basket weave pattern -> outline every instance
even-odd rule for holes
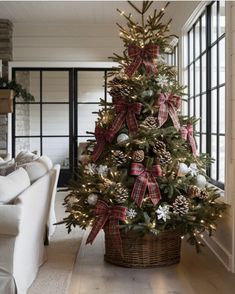
[[[120,232],[122,241],[123,253],[123,258],[120,253],[116,251],[113,245],[112,240],[109,234],[107,227],[104,228],[105,236],[105,254],[104,258],[107,262],[118,265],[126,267],[137,268],[141,268],[163,266],[175,264],[180,262],[180,252],[181,244],[180,231],[176,230],[170,230],[161,232],[157,237],[151,233],[146,234],[143,236],[133,231],[130,231],[126,233],[122,231]]]

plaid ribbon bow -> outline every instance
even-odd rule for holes
[[[153,59],[156,58],[159,53],[159,46],[153,44],[149,44],[142,48],[134,44],[130,44],[128,48],[128,53],[129,57],[133,59],[133,60],[130,65],[128,65],[125,71],[126,74],[130,77],[131,77],[141,64],[144,64],[146,68],[147,75],[149,75],[152,73],[157,74],[157,70],[154,63]]]
[[[106,202],[99,200],[98,199],[95,211],[96,218],[92,229],[87,239],[86,244],[92,244],[97,235],[107,222],[108,220],[108,227],[109,233],[112,237],[113,246],[122,254],[122,245],[119,228],[119,221],[125,221],[126,217],[127,208],[122,206],[119,206],[109,207]]]
[[[186,128],[185,126],[181,127],[180,132],[181,130],[181,136],[184,140],[188,140],[189,143],[192,149],[192,152],[195,157],[196,155],[196,144],[193,134],[193,128],[192,124],[187,124]]]
[[[168,114],[171,118],[174,126],[178,131],[180,129],[180,125],[177,113],[177,109],[181,106],[181,98],[171,93],[163,94],[162,92],[159,97],[158,103],[160,107],[159,110],[158,117],[159,123],[159,127],[160,127],[167,121],[168,117]]]
[[[111,142],[115,135],[121,128],[123,124],[126,120],[129,131],[130,134],[134,134],[137,132],[138,128],[137,120],[136,119],[136,115],[139,115],[141,111],[142,105],[142,104],[137,102],[135,103],[130,103],[126,102],[122,97],[121,99],[116,101],[115,104],[116,111],[118,115],[114,121],[114,122],[108,133],[108,137],[107,138],[109,142]]]
[[[94,162],[97,161],[105,148],[106,143],[109,131],[104,129],[101,127],[97,125],[95,129],[95,136],[97,143],[95,146],[92,156],[92,159]]]
[[[131,197],[137,203],[139,207],[141,207],[144,196],[147,188],[148,188],[150,198],[151,198],[152,203],[153,203],[155,207],[161,198],[160,190],[158,184],[156,180],[156,177],[162,175],[162,171],[160,165],[154,165],[151,170],[146,169],[143,164],[139,163],[132,163],[131,168],[131,175],[138,176],[137,180],[136,181],[132,192]]]

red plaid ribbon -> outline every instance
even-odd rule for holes
[[[92,156],[92,159],[94,162],[97,161],[105,148],[106,143],[109,131],[102,128],[103,127],[97,126],[96,125],[95,132],[95,136],[97,143],[95,146]]]
[[[106,202],[99,200],[98,199],[95,211],[96,218],[92,229],[87,239],[86,244],[92,244],[97,235],[102,228],[103,228],[107,221],[108,221],[108,227],[109,233],[112,237],[113,246],[122,254],[122,245],[119,228],[119,221],[125,221],[126,217],[127,208],[122,206],[119,206],[109,207]]]
[[[160,190],[157,182],[155,178],[162,175],[162,171],[160,165],[154,165],[151,170],[147,170],[142,163],[132,163],[131,168],[131,175],[138,176],[138,177],[135,183],[131,196],[132,199],[135,200],[139,207],[141,207],[144,196],[147,188],[148,188],[150,198],[155,207],[161,198]]]
[[[189,140],[188,141],[192,149],[192,152],[194,156],[196,156],[196,152],[197,148],[196,149],[196,144],[193,134],[193,128],[192,124],[187,124],[187,125],[185,128],[184,126],[180,128],[182,138],[185,140]]]
[[[121,128],[123,124],[126,120],[129,131],[130,134],[134,134],[137,132],[138,128],[137,120],[136,119],[136,115],[139,115],[141,111],[142,105],[142,104],[137,102],[135,103],[127,103],[122,97],[121,99],[115,102],[115,107],[118,114],[112,126],[109,131],[108,136],[107,138],[109,142],[111,142],[115,135]]]
[[[159,97],[158,103],[160,106],[158,116],[159,123],[159,127],[160,127],[167,121],[168,117],[168,114],[171,118],[174,126],[178,131],[180,129],[180,125],[177,113],[177,109],[181,106],[181,98],[171,93],[163,94],[162,92]]]
[[[156,58],[159,53],[159,46],[153,44],[149,44],[142,48],[134,44],[130,44],[128,48],[128,53],[129,57],[133,59],[133,60],[130,65],[128,65],[125,71],[126,74],[130,77],[131,77],[141,64],[144,64],[146,68],[147,75],[149,75],[152,73],[157,74],[157,70],[154,63],[153,59]]]

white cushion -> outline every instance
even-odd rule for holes
[[[20,166],[23,167],[27,173],[29,177],[31,183],[35,182],[37,180],[46,174],[48,171],[47,167],[45,165],[38,161],[34,161]]]
[[[18,165],[21,165],[26,163],[31,162],[39,158],[39,156],[31,152],[27,151],[21,151],[17,156],[15,160]]]
[[[53,165],[52,161],[48,156],[44,155],[40,157],[37,161],[38,161],[46,166],[47,170],[48,170],[52,169]]]
[[[0,176],[0,202],[1,204],[5,204],[10,202],[14,200],[18,195],[30,186],[30,180],[28,175],[26,171],[22,168],[21,168],[6,176]]]

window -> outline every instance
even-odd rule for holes
[[[188,50],[187,74],[188,82],[188,115],[200,118],[195,127],[195,137],[200,153],[207,153],[215,160],[207,170],[208,175],[212,178],[212,183],[224,189],[225,152],[225,1],[213,1],[207,7],[188,32],[187,36]]]
[[[179,62],[178,53],[179,55],[178,39],[176,40],[174,40],[176,44],[174,45],[173,46],[172,52],[168,53],[166,53],[164,54],[164,58],[168,66],[172,66],[176,68],[177,73],[176,80],[178,80],[179,74]]]

